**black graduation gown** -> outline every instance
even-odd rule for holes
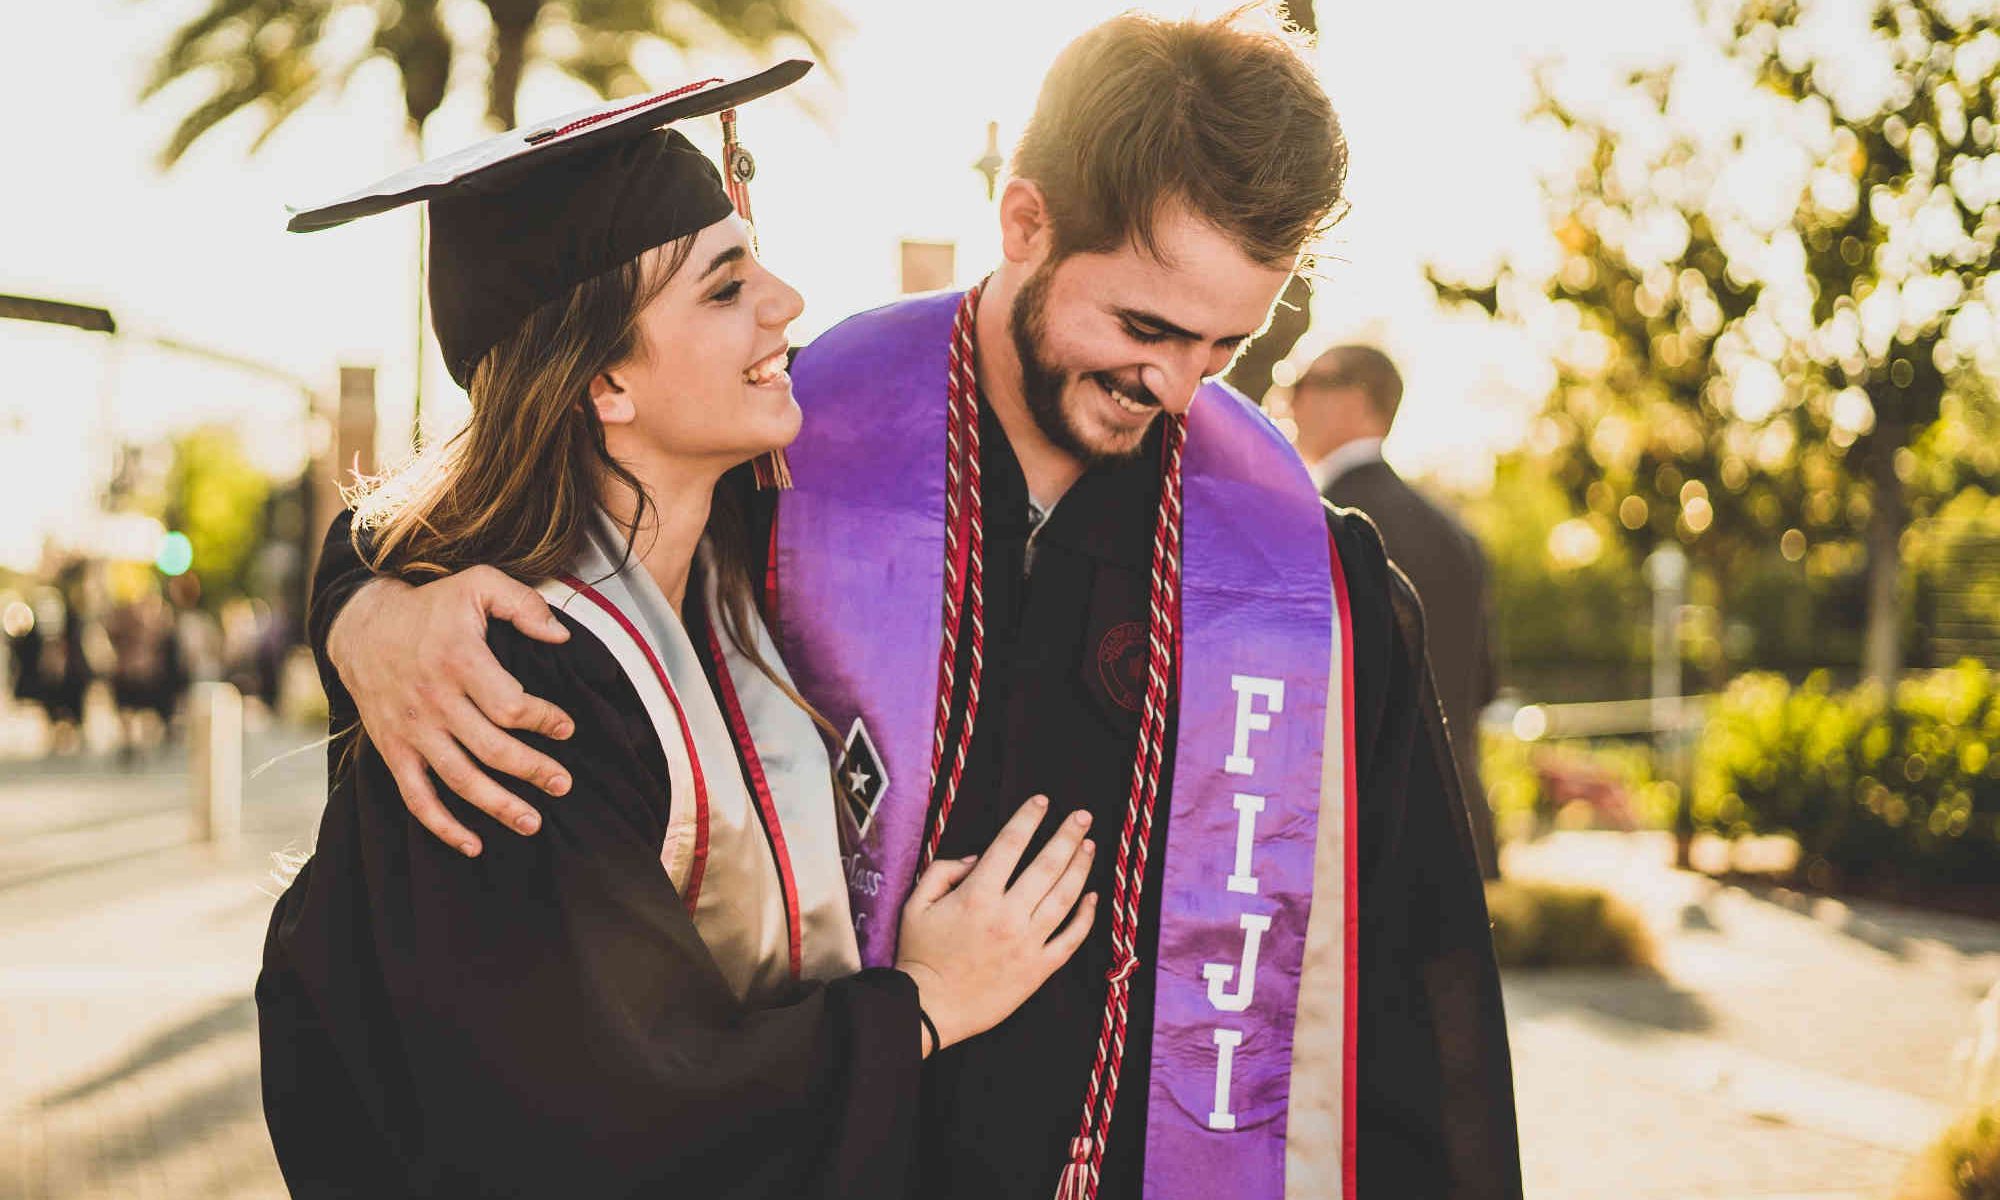
[[[469,861],[409,817],[391,775],[367,741],[350,731],[330,745],[328,802],[314,855],[279,902],[270,926],[257,992],[266,1114],[285,1178],[296,1197],[501,1196],[884,1197],[908,1187],[921,1041],[914,984],[899,971],[875,970],[800,989],[780,1006],[748,1011],[728,989],[658,859],[669,805],[666,763],[636,694],[604,647],[574,623],[568,644],[549,647],[495,624],[488,639],[505,668],[576,719],[569,742],[533,741],[573,772],[573,791],[557,802],[510,781],[544,813],[541,833],[521,838],[447,793],[452,811],[483,837],[484,854]],[[353,727],[352,703],[332,678],[333,728]],[[360,565],[350,549],[322,565],[333,577]]]
[[[1328,519],[1349,583],[1353,632],[1360,872],[1357,1095],[1357,1182],[1362,1197],[1512,1200],[1522,1194],[1510,1064],[1499,980],[1469,822],[1425,657],[1421,607],[1407,580],[1387,562],[1377,530],[1358,512],[1329,509]],[[982,480],[986,526],[985,663],[980,711],[961,788],[939,853],[958,856],[983,850],[1024,796],[1043,791],[1053,800],[1045,836],[1069,809],[1089,807],[1100,846],[1090,886],[1108,899],[1133,767],[1143,689],[1151,543],[1159,485],[1157,430],[1141,457],[1088,470],[1032,534],[1033,572],[1025,571],[1031,531],[1026,482],[998,421],[987,408],[982,417]],[[1099,1031],[1112,952],[1108,921],[1101,917],[1085,947],[1017,1012],[993,1031],[936,1055],[925,1067],[919,1194],[966,1200],[1049,1200],[1075,1133]],[[1098,1196],[1105,1200],[1140,1197],[1154,992],[1153,973],[1142,966],[1133,981],[1126,1056]],[[1153,962],[1171,804],[1157,810],[1139,931],[1141,964]],[[1169,755],[1160,787],[1170,797],[1173,763]]]
[[[1354,653],[1360,883],[1356,1126],[1358,1183],[1362,1197],[1515,1200],[1522,1191],[1509,1053],[1499,979],[1465,805],[1425,656],[1422,609],[1408,581],[1388,561],[1374,526],[1359,512],[1329,509],[1328,520],[1349,583]],[[1026,482],[997,419],[982,405],[982,498],[986,523],[985,660],[980,717],[942,854],[982,852],[1023,798],[1040,790],[1052,798],[1050,824],[1075,807],[1090,807],[1100,848],[1090,886],[1108,900],[1136,744],[1144,662],[1134,659],[1148,615],[1149,555],[1159,481],[1157,431],[1140,457],[1087,470],[1033,536],[1034,573],[1025,571],[1031,530]],[[936,1055],[924,1065],[918,1195],[970,1200],[1048,1200],[1079,1124],[1111,959],[1109,921],[1101,916],[1081,951],[996,1029]],[[1128,1044],[1099,1196],[1111,1200],[1140,1197],[1154,988],[1150,970],[1133,977]],[[317,651],[339,603],[369,577],[348,546],[329,543],[311,625]],[[1142,964],[1153,961],[1170,804],[1158,807],[1139,933]],[[769,499],[756,512],[754,546],[768,545]],[[1160,785],[1171,796],[1171,754]]]

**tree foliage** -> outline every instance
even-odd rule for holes
[[[1821,545],[1866,548],[1870,673],[1890,676],[1900,667],[1903,629],[1902,534],[1941,495],[1910,485],[1968,473],[1920,469],[1956,394],[1964,406],[1985,403],[2000,285],[1993,282],[2000,194],[1994,108],[2000,89],[2000,42],[1992,0],[1876,0],[1865,27],[1842,27],[1838,8],[1821,0],[1742,0],[1706,11],[1716,51],[1756,84],[1735,126],[1718,129],[1690,118],[1689,89],[1713,84],[1672,63],[1633,73],[1608,103],[1589,108],[1568,101],[1551,71],[1539,75],[1536,118],[1557,130],[1567,153],[1543,179],[1556,250],[1553,270],[1511,262],[1489,280],[1432,279],[1441,295],[1534,330],[1550,349],[1557,377],[1534,440],[1577,505],[1603,530],[1644,548],[1677,537],[1711,576],[1725,577],[1775,548],[1794,561]]]
[[[538,62],[563,72],[607,98],[641,92],[650,86],[634,63],[642,46],[651,41],[693,52],[733,44],[761,54],[788,40],[801,42],[818,58],[844,24],[824,0],[233,0],[209,0],[207,8],[176,31],[163,49],[141,94],[148,99],[189,80],[198,91],[161,153],[163,165],[172,166],[200,138],[238,113],[255,113],[262,124],[253,151],[312,99],[340,92],[363,65],[381,58],[393,65],[401,79],[408,125],[418,131],[439,107],[468,61],[484,60],[488,120],[499,129],[518,125],[515,103],[527,67]]]
[[[233,428],[209,424],[175,438],[173,462],[167,480],[165,518],[167,525],[186,534],[193,548],[193,569],[203,582],[204,602],[211,604],[249,593],[255,554],[263,542],[270,481],[247,457]]]

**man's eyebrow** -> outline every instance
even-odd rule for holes
[[[1175,339],[1192,342],[1207,342],[1207,337],[1179,326],[1156,314],[1136,309],[1117,307],[1112,311],[1123,321],[1129,324],[1149,327],[1153,331]],[[1247,339],[1251,334],[1243,333],[1220,338],[1219,342],[1239,342]]]
[[[725,249],[716,256],[702,274],[703,279],[727,265],[744,259],[748,253],[743,245],[737,245]]]

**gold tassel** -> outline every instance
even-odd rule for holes
[[[788,490],[794,486],[787,457],[782,447],[757,457],[752,464],[757,487],[761,490]]]

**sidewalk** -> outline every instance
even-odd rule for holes
[[[310,747],[245,779],[243,843],[231,852],[190,844],[183,756],[175,754],[131,773],[103,758],[0,767],[0,1197],[39,1200],[107,1196],[144,1198],[281,1197],[285,1194],[261,1119],[252,985],[275,886],[270,877],[272,851],[307,846],[321,802],[323,752]],[[246,777],[281,753],[310,743],[301,735],[254,735],[246,753]]]
[[[1668,868],[1668,847],[1652,835],[1564,834],[1508,852],[1514,874],[1598,882],[1637,904],[1661,939],[1663,976],[1590,971],[1513,974],[1506,982],[1529,1197],[1540,1200],[1880,1200],[1909,1160],[1958,1110],[1950,1058],[1978,999],[2000,974],[2000,925],[1870,906],[1761,897]],[[184,783],[173,760],[128,775],[106,760],[5,767],[0,773],[0,1199],[280,1197],[284,1194],[262,1123],[251,985],[272,897],[271,852],[307,847],[320,805],[322,751],[311,747],[246,780],[244,843],[230,854],[187,844]],[[306,740],[266,734],[245,755],[251,769]]]
[[[1636,904],[1660,942],[1662,977],[1607,971],[1517,972],[1506,982],[1529,1197],[1672,1197],[1676,1200],[1845,1200],[1888,1196],[1909,1162],[1961,1110],[1951,1055],[1972,1029],[1973,1007],[2000,974],[2000,925],[1876,906],[1802,903],[1783,894],[1764,897],[1670,868],[1671,844],[1657,835],[1569,834],[1510,848],[1507,867],[1514,875],[1596,883]]]

